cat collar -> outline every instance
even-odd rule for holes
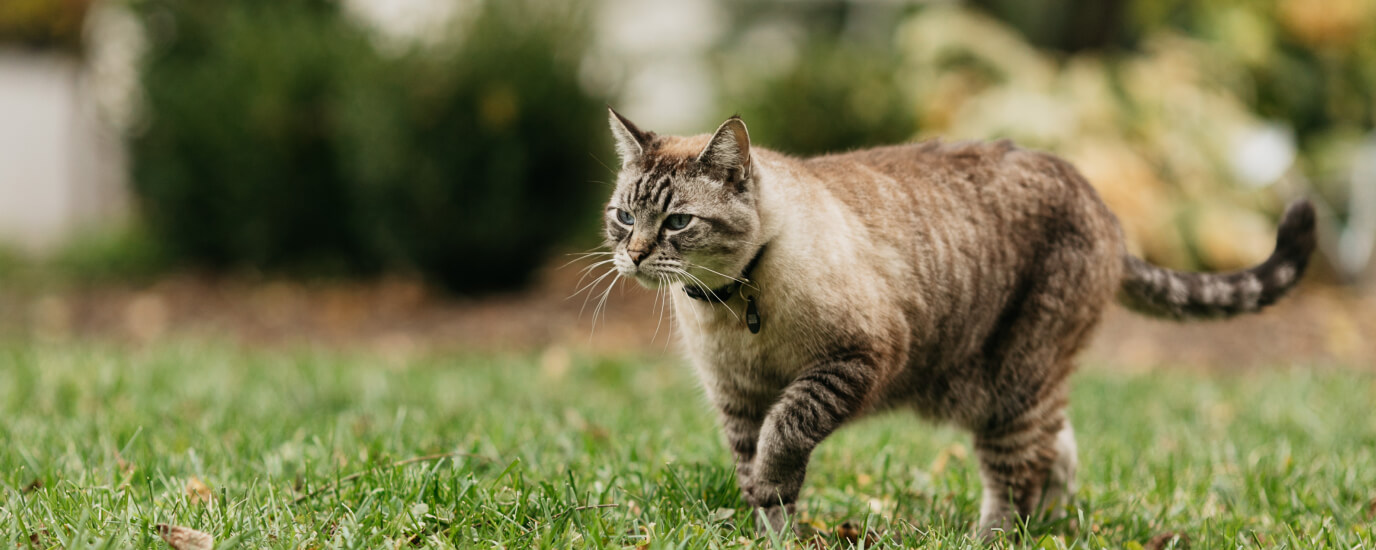
[[[724,286],[714,289],[704,289],[696,285],[684,285],[684,291],[690,298],[710,302],[724,302],[730,300],[743,284],[751,282],[750,276],[762,257],[766,247],[762,245],[746,266],[741,275]]]

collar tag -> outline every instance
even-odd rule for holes
[[[748,328],[752,334],[757,334],[761,331],[762,319],[758,311],[755,300],[753,296],[748,296],[746,300],[745,320]]]

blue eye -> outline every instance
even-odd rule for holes
[[[625,225],[633,225],[635,221],[635,217],[627,211],[618,208],[616,210],[616,214],[618,221]]]
[[[671,230],[678,230],[682,229],[688,225],[692,218],[692,216],[687,214],[672,214],[667,217],[664,223],[665,227]]]

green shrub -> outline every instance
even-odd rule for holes
[[[153,36],[153,50],[142,78],[151,118],[145,130],[133,140],[134,181],[149,228],[175,258],[215,267],[252,267],[310,273],[369,274],[392,269],[416,269],[455,291],[475,291],[520,285],[554,246],[582,228],[597,193],[593,185],[604,136],[602,100],[592,98],[578,87],[575,63],[582,45],[577,16],[538,18],[532,2],[486,2],[454,43],[386,55],[375,48],[369,35],[338,12],[335,2],[258,0],[152,0],[140,6]]]
[[[806,45],[801,54],[803,61],[782,74],[761,80],[732,102],[749,122],[752,135],[760,142],[789,153],[809,155],[905,142],[917,131],[917,124],[910,103],[897,79],[897,56],[880,48],[822,39]]]
[[[720,93],[724,105],[742,115],[749,125],[752,139],[775,149],[794,154],[809,155],[905,142],[918,132],[919,127],[912,100],[901,80],[901,55],[893,46],[892,34],[902,14],[911,9],[896,5],[856,5],[851,2],[793,3],[724,3],[732,22],[713,55],[719,73]]]
[[[0,3],[0,44],[42,49],[53,49],[77,52],[81,50],[83,39],[82,32],[86,14],[91,8],[93,0],[6,0]]]
[[[167,259],[158,242],[149,236],[144,228],[136,224],[102,228],[98,231],[81,232],[69,239],[66,244],[43,262],[34,264],[46,278],[82,282],[121,281],[144,281],[156,276],[167,269]]]

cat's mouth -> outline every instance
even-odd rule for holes
[[[657,289],[662,286],[669,284],[668,279],[662,276],[653,275],[643,272],[638,272],[634,277],[637,282],[642,286],[649,289]]]
[[[673,280],[671,273],[656,270],[649,268],[642,267],[630,272],[623,271],[621,276],[633,279],[643,287],[653,290],[671,284]]]
[[[715,271],[708,270],[704,273],[696,267],[664,266],[651,266],[643,265],[636,269],[622,272],[622,276],[635,279],[642,287],[652,290],[656,290],[678,284],[695,286],[701,288],[716,288],[732,282],[717,276]]]
[[[618,265],[618,271],[622,277],[634,280],[645,288],[653,290],[670,285],[679,280],[678,274],[682,271],[674,266],[646,263],[638,266],[628,265]]]
[[[621,277],[633,279],[643,287],[651,290],[655,290],[678,283],[695,285],[706,288],[713,288],[722,284],[715,275],[717,272],[707,268],[705,272],[697,266],[654,258],[637,265],[628,261],[618,262],[616,266]]]

